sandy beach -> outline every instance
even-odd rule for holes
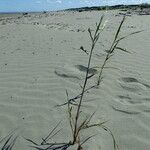
[[[65,106],[61,107],[54,107],[67,101],[65,92],[67,89],[70,99],[80,93],[81,89],[80,85],[82,85],[85,77],[88,57],[80,48],[82,45],[88,51],[90,48],[91,43],[88,31],[89,26],[94,31],[95,25],[103,14],[106,25],[96,45],[93,55],[91,66],[100,66],[103,62],[110,46],[123,15],[119,14],[119,10],[111,10],[109,11],[85,11],[81,12],[73,11],[67,11],[40,13],[18,14],[0,15],[0,139],[15,129],[19,136],[13,149],[20,150],[35,149],[30,147],[31,143],[27,142],[24,138],[29,138],[37,142],[44,138],[53,127],[61,120],[61,124],[59,128],[64,128],[61,132],[54,137],[53,141],[69,141],[70,133],[67,110]],[[127,53],[117,50],[114,55],[109,61],[106,68],[103,73],[103,79],[99,88],[90,90],[85,96],[82,109],[85,117],[96,111],[93,121],[107,121],[106,125],[113,133],[120,150],[150,150],[150,15],[138,15],[134,13],[127,17],[121,30],[120,37],[136,31],[143,30],[144,31],[124,39],[119,45],[131,53]],[[85,138],[89,134],[96,134],[96,136],[88,141],[85,147],[86,150],[94,150],[98,149],[105,150],[111,150],[113,146],[112,140],[108,133],[99,128],[95,128],[84,134]],[[99,76],[95,75],[88,84],[88,86],[94,84]],[[95,73],[99,72],[96,69]]]

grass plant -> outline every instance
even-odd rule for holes
[[[15,144],[18,137],[19,136],[15,136],[13,132],[9,134],[5,137],[0,140],[0,150],[12,150]]]
[[[88,30],[91,41],[91,48],[89,52],[84,52],[89,55],[88,56],[87,68],[84,81],[82,88],[81,94],[76,98],[80,98],[79,99],[78,103],[75,104],[71,103],[71,102],[68,95],[68,91],[66,90],[67,99],[67,103],[68,109],[69,122],[71,130],[72,139],[69,140],[69,142],[61,143],[53,142],[55,143],[48,142],[52,137],[59,133],[60,129],[59,131],[57,128],[59,125],[58,123],[45,139],[42,139],[42,142],[39,144],[36,143],[30,139],[28,139],[26,140],[30,142],[35,145],[33,147],[39,150],[54,150],[58,149],[61,150],[65,150],[74,145],[77,145],[77,150],[81,150],[83,149],[83,145],[90,139],[94,137],[96,135],[89,135],[87,138],[83,139],[82,140],[81,133],[81,132],[89,129],[90,128],[96,127],[100,127],[106,131],[110,134],[113,140],[113,146],[114,150],[117,150],[118,148],[116,141],[113,134],[110,129],[108,129],[105,125],[106,121],[97,123],[91,123],[91,119],[92,119],[95,113],[95,112],[90,115],[90,117],[85,117],[82,121],[81,116],[81,108],[83,100],[84,95],[89,89],[93,88],[98,85],[91,86],[90,88],[86,88],[89,79],[91,79],[94,75],[95,74],[90,75],[89,72],[89,71],[91,67],[92,55],[96,44],[104,28],[103,23],[104,16],[103,15],[100,19],[99,23],[96,24],[96,28],[94,33],[93,34],[90,28]],[[82,49],[83,50],[84,50],[83,46]]]
[[[75,105],[78,99],[80,101],[84,94],[85,93],[94,88],[98,88],[102,80],[103,76],[103,71],[105,68],[109,68],[111,67],[107,67],[107,64],[112,56],[114,55],[116,50],[119,50],[128,53],[132,54],[131,53],[131,52],[127,50],[126,49],[119,46],[119,43],[123,40],[127,38],[132,35],[142,32],[143,30],[138,31],[134,32],[131,33],[121,37],[119,37],[121,30],[122,27],[125,21],[126,17],[124,16],[121,21],[118,28],[111,45],[110,47],[107,51],[106,50],[107,54],[101,66],[97,67],[97,66],[91,68],[100,68],[99,70],[98,79],[96,84],[89,87],[84,87],[83,85],[84,92],[82,89],[82,92],[76,96],[72,98],[71,98],[66,102],[62,104],[56,105],[59,106],[63,106],[68,104],[69,103],[73,105]],[[92,43],[91,50],[93,51],[90,54],[92,54],[96,43],[99,38],[100,34],[98,27],[99,27],[99,23],[95,31],[94,36],[92,35],[90,27],[88,30]],[[95,74],[88,76],[88,71],[91,69],[89,63],[88,65],[85,80],[87,83],[87,80],[95,75]],[[83,51],[87,54],[89,54],[90,53],[84,50],[83,45],[81,50]],[[89,56],[90,61],[91,63],[91,56]],[[103,27],[100,29],[104,29],[104,24]],[[113,67],[110,68],[114,68],[115,67]]]
[[[125,36],[121,37],[119,37],[119,32],[120,34],[121,29],[126,17],[124,16],[118,28],[113,41],[111,45],[109,50],[107,50],[107,54],[105,59],[101,67],[99,68],[101,68],[99,74],[97,84],[97,86],[99,86],[102,79],[102,77],[103,71],[106,66],[106,65],[109,60],[114,54],[115,50],[120,50],[127,53],[132,53],[130,52],[124,48],[118,46],[121,41],[130,36],[141,32],[143,31],[139,31],[133,32]]]
[[[101,34],[104,28],[103,19],[104,21],[104,16],[101,16],[100,21],[96,24],[96,28],[93,33],[92,31],[89,27],[88,31],[91,42],[91,47],[89,52],[85,51],[83,46],[82,45],[81,50],[87,54],[88,56],[87,68],[82,88],[81,93],[76,96],[76,97],[69,99],[68,92],[66,89],[67,102],[63,104],[59,105],[60,106],[67,105],[68,114],[68,118],[71,131],[72,138],[68,141],[63,143],[55,142],[51,142],[51,141],[55,135],[56,136],[62,130],[58,128],[61,122],[60,122],[54,127],[46,137],[42,139],[41,143],[37,143],[30,139],[25,139],[34,145],[30,146],[38,150],[66,150],[70,147],[76,145],[77,145],[77,150],[82,150],[87,141],[94,137],[96,135],[90,135],[87,137],[83,139],[81,135],[81,132],[87,131],[91,128],[99,127],[106,131],[108,133],[109,133],[112,138],[113,142],[113,148],[111,149],[117,150],[118,148],[115,138],[113,134],[109,128],[105,126],[106,121],[104,121],[97,123],[91,123],[91,119],[92,120],[95,113],[94,111],[89,117],[85,117],[83,120],[81,117],[83,99],[87,91],[88,91],[99,86],[102,80],[103,71],[106,67],[107,64],[109,60],[114,54],[115,50],[119,50],[130,53],[130,52],[125,49],[118,46],[120,41],[121,41],[131,35],[141,32],[141,31],[134,32],[125,36],[119,38],[119,34],[121,30],[123,24],[125,20],[125,17],[123,17],[115,35],[114,40],[113,40],[109,50],[107,50],[107,54],[102,65],[103,66],[98,67],[100,68],[98,75],[98,79],[96,84],[89,87],[87,87],[87,84],[89,80],[93,78],[96,74],[91,74],[90,75],[89,70],[94,67],[91,67],[91,63],[93,55],[93,52]],[[1,140],[0,144],[4,143],[1,147],[1,150],[12,150],[17,138],[17,136],[14,137],[13,134],[11,134]]]

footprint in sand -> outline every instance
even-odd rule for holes
[[[54,72],[57,76],[64,78],[72,79],[81,80],[81,78],[77,72],[76,68],[72,67],[74,66],[65,65],[64,66],[56,68]]]
[[[131,77],[123,77],[119,79],[119,83],[122,88],[127,92],[125,95],[124,91],[122,94],[118,95],[117,96],[114,100],[115,102],[112,106],[112,108],[116,111],[117,111],[128,114],[138,114],[144,112],[150,112],[150,109],[147,104],[148,103],[150,102],[150,98],[148,97],[149,93],[148,91],[149,91],[150,86],[142,81],[139,80],[135,78]]]
[[[125,96],[119,95],[114,99],[114,103],[111,104],[112,109],[115,111],[116,111],[126,114],[132,115],[136,115],[144,112],[146,113],[150,113],[150,108],[148,102],[149,104],[150,100],[149,98],[140,98],[133,96],[132,98],[128,96]]]
[[[150,88],[150,85],[147,84],[139,81],[139,80],[136,79],[131,77],[125,77],[121,79],[123,80],[122,81],[126,82],[127,83],[133,83],[133,82],[142,84],[143,85],[148,88]]]
[[[134,96],[130,95],[130,97],[127,93],[127,95],[117,95],[116,101],[117,101],[123,104],[132,105],[141,104],[142,102],[142,100]]]
[[[147,84],[143,82],[136,79],[137,78],[129,77],[124,77],[119,80],[120,81],[120,85],[123,89],[128,91],[131,92],[138,92],[143,91],[145,87],[148,88],[150,88],[150,85]]]
[[[123,113],[131,115],[136,115],[142,113],[136,109],[131,108],[126,106],[125,107],[113,106],[112,105],[113,110]]]
[[[81,80],[82,78],[82,74],[80,73],[86,73],[87,69],[88,68],[82,65],[68,66],[70,65],[65,65],[61,67],[55,69],[54,73],[58,76],[62,77],[63,78],[74,79]],[[89,70],[89,74],[92,75],[96,74],[97,72],[97,70],[96,69],[90,68]]]
[[[140,113],[141,113],[141,109],[140,111],[139,108],[137,106],[142,103],[142,102],[138,100],[134,97],[132,97],[127,94],[125,95],[117,95],[117,96],[114,100],[114,102],[111,106],[114,111],[120,112],[126,114],[132,115],[136,115]]]

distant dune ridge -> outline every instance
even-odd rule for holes
[[[117,29],[119,23],[123,16],[128,16],[122,28],[121,33],[122,36],[136,31],[143,30],[143,32],[123,40],[120,44],[121,47],[125,47],[130,53],[125,53],[121,51],[117,51],[108,64],[103,73],[103,79],[99,88],[93,89],[87,93],[87,97],[83,101],[85,102],[83,106],[84,113],[88,116],[92,110],[96,110],[94,120],[109,120],[106,124],[111,130],[115,136],[120,150],[149,150],[150,146],[150,66],[150,21],[149,8],[143,7],[135,9],[128,9],[124,7],[116,10],[100,11],[97,10],[89,11],[80,10],[52,12],[0,15],[0,140],[8,134],[15,129],[19,130],[19,137],[16,141],[17,134],[13,138],[13,142],[17,143],[14,145],[14,150],[24,150],[31,149],[25,138],[33,139],[35,141],[39,141],[47,135],[50,130],[57,125],[60,120],[62,120],[61,124],[62,128],[68,126],[67,113],[64,107],[54,107],[61,104],[66,101],[66,96],[65,92],[67,88],[69,97],[75,97],[81,90],[80,85],[85,77],[85,73],[87,70],[87,55],[90,45],[90,41],[87,30],[90,26],[93,32],[97,20],[104,14],[107,24],[95,48],[92,60],[92,66],[96,66],[103,63],[109,47]],[[112,149],[112,139],[104,132],[94,128],[94,133],[97,134],[95,140],[90,140],[85,149],[89,150],[96,149],[108,150]],[[62,142],[64,139],[68,139],[68,133],[71,129],[67,129],[60,132],[60,136],[56,136],[53,140],[57,139]],[[91,76],[97,74],[97,68],[91,68],[89,71]],[[89,84],[93,84],[98,80],[95,75]]]

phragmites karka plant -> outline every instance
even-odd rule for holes
[[[102,16],[98,24],[96,24],[96,28],[94,34],[92,34],[92,32],[90,28],[88,30],[90,36],[91,42],[91,48],[88,54],[89,55],[88,60],[87,68],[83,86],[82,85],[82,89],[81,93],[78,98],[79,98],[79,101],[75,103],[75,105],[71,102],[75,100],[70,100],[68,94],[67,89],[66,91],[67,99],[67,103],[63,104],[63,105],[67,104],[68,108],[69,122],[71,130],[72,138],[69,142],[64,143],[60,143],[54,142],[55,143],[50,143],[49,140],[50,139],[57,134],[60,130],[57,130],[57,126],[58,127],[60,123],[55,126],[54,128],[46,138],[42,139],[42,140],[41,144],[38,144],[31,140],[32,139],[27,139],[28,141],[33,143],[34,145],[33,147],[37,149],[50,150],[50,149],[53,150],[57,149],[64,150],[68,149],[70,146],[77,145],[77,150],[81,150],[84,144],[95,135],[89,135],[87,138],[83,139],[82,138],[80,135],[82,130],[87,130],[90,128],[96,127],[100,127],[107,131],[112,137],[114,145],[114,150],[117,150],[117,145],[114,137],[111,131],[104,125],[106,121],[97,123],[92,123],[91,125],[91,120],[93,117],[95,113],[93,113],[89,116],[91,117],[87,117],[81,121],[80,119],[81,113],[81,108],[84,95],[86,92],[88,90],[95,87],[95,85],[87,89],[86,88],[87,83],[89,79],[90,79],[95,75],[89,75],[89,71],[92,59],[92,55],[96,44],[104,28],[103,22],[104,16]],[[82,50],[84,51],[84,47]],[[72,112],[75,111],[75,113]]]
[[[103,22],[104,16],[102,16],[98,24],[96,24],[96,28],[93,34],[92,30],[89,28],[88,30],[91,41],[91,47],[89,52],[85,50],[83,46],[80,47],[81,50],[85,52],[88,56],[88,59],[87,68],[82,88],[81,93],[79,94],[75,97],[70,99],[68,95],[68,91],[66,89],[67,101],[67,102],[63,104],[57,105],[59,106],[63,106],[67,105],[68,106],[69,126],[70,124],[72,138],[69,142],[63,143],[54,142],[50,142],[48,141],[54,137],[54,136],[60,132],[60,131],[61,130],[57,129],[60,123],[60,122],[55,126],[53,130],[49,133],[47,137],[43,139],[42,140],[41,144],[38,144],[31,140],[32,139],[26,139],[30,142],[35,145],[33,147],[39,150],[57,150],[55,149],[61,150],[65,150],[72,146],[77,145],[77,150],[79,150],[83,149],[83,145],[90,139],[94,137],[96,135],[90,135],[86,138],[83,139],[81,136],[81,132],[89,129],[90,128],[96,127],[100,127],[106,131],[111,135],[113,142],[113,149],[116,150],[118,149],[118,145],[116,143],[115,137],[109,128],[105,126],[106,121],[101,122],[97,123],[91,123],[91,119],[92,119],[95,113],[95,112],[90,115],[90,117],[86,117],[83,119],[81,119],[81,112],[83,100],[84,95],[91,89],[96,88],[99,86],[102,80],[103,71],[106,67],[106,65],[109,60],[113,55],[115,51],[116,50],[120,50],[129,53],[131,53],[125,49],[118,46],[119,42],[131,35],[141,32],[141,31],[134,32],[122,37],[118,37],[121,30],[123,24],[125,20],[125,17],[123,17],[115,35],[114,40],[113,40],[109,50],[107,50],[107,54],[101,67],[91,67],[91,63],[94,49],[96,44],[99,39],[100,35],[105,27],[105,22],[103,25]],[[100,68],[99,71],[98,77],[97,84],[89,87],[86,87],[89,79],[96,75],[94,74],[90,75],[89,70],[92,68]]]
[[[15,135],[14,131],[12,132],[5,137],[1,139],[0,140],[0,150],[12,150],[15,144],[18,137],[19,136]]]
[[[62,129],[58,129],[59,126],[61,122],[58,123],[45,138],[42,139],[41,143],[37,143],[30,139],[25,139],[28,141],[32,143],[32,147],[39,150],[65,150],[75,145],[77,150],[82,150],[84,145],[87,143],[89,139],[94,138],[95,135],[90,135],[85,138],[83,138],[80,133],[88,130],[91,128],[98,127],[108,132],[112,138],[113,142],[113,148],[111,149],[117,150],[118,148],[115,138],[113,134],[109,128],[105,126],[106,121],[91,123],[92,118],[95,114],[95,112],[93,113],[88,117],[83,118],[81,113],[82,111],[82,107],[83,99],[86,93],[90,90],[98,87],[100,84],[102,80],[103,71],[106,67],[106,65],[111,57],[112,57],[115,51],[115,50],[119,50],[130,53],[130,52],[125,49],[118,46],[119,42],[131,35],[141,32],[141,31],[134,32],[128,35],[119,38],[119,34],[121,30],[123,24],[125,20],[125,17],[123,17],[115,35],[114,40],[113,40],[109,50],[107,50],[107,54],[102,65],[103,66],[95,67],[91,67],[91,63],[93,54],[93,52],[101,34],[105,27],[105,23],[103,23],[104,17],[105,16],[101,16],[100,21],[96,24],[96,28],[93,32],[90,28],[88,29],[90,40],[91,38],[91,47],[89,51],[85,51],[83,45],[80,49],[86,53],[88,57],[87,68],[84,80],[81,91],[82,92],[75,97],[70,99],[68,93],[66,89],[67,102],[63,104],[57,105],[60,106],[67,106],[69,123],[71,129],[71,133],[72,137],[69,141],[65,142],[62,143],[57,141],[53,142],[54,141],[51,142],[52,138],[58,134],[61,130]],[[0,141],[0,144],[5,140],[4,144],[2,145],[1,150],[12,150],[13,147],[16,141],[17,137],[14,137],[12,133],[11,135]],[[87,87],[87,84],[90,79],[97,74],[90,74],[89,72],[91,68],[95,68],[99,69],[98,74],[98,79],[96,84],[89,87]]]

